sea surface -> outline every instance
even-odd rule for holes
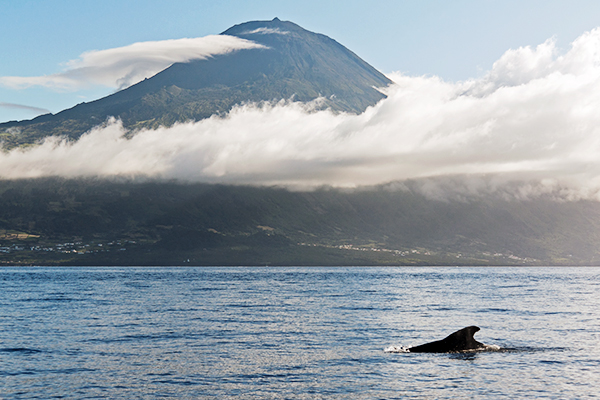
[[[425,268],[299,268],[64,268],[29,267],[23,268],[0,268],[0,399],[202,399],[206,398],[279,399],[580,399],[600,397],[600,268]],[[470,324],[481,328],[474,338],[503,348],[499,351],[448,354],[390,353],[383,350],[391,346],[412,346],[439,339]]]

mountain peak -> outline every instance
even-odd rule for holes
[[[276,17],[272,20],[264,20],[250,21],[235,25],[220,34],[242,37],[245,37],[250,35],[254,35],[270,33],[277,33],[279,32],[269,32],[268,29],[281,30],[280,34],[284,32],[292,33],[292,32],[308,34],[313,33],[306,30],[294,23],[289,21],[283,21]]]
[[[275,19],[268,21],[252,21],[233,26],[222,33],[259,43],[264,47],[237,51],[182,63],[176,63],[155,75],[128,88],[96,101],[81,104],[59,113],[28,121],[0,124],[0,133],[15,126],[20,127],[23,134],[13,146],[34,142],[40,138],[58,133],[74,139],[111,116],[121,119],[126,129],[154,128],[178,122],[203,119],[218,113],[227,113],[234,105],[246,102],[277,101],[284,99],[306,102],[319,98],[324,98],[324,106],[336,111],[360,113],[386,96],[374,88],[388,86],[391,81],[348,49],[329,37],[306,30],[292,22]]]

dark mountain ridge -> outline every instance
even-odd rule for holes
[[[488,195],[466,201],[429,199],[413,189],[393,190],[383,186],[362,190],[321,189],[309,192],[291,192],[283,189],[201,184],[186,185],[166,182],[114,182],[97,180],[51,179],[0,181],[0,263],[72,264],[81,265],[181,265],[183,259],[198,265],[373,265],[598,265],[600,261],[600,201],[559,202],[547,196],[531,200],[506,200]]]
[[[323,105],[337,111],[360,113],[386,96],[375,88],[391,85],[389,79],[336,41],[324,35],[308,31],[293,23],[276,19],[269,21],[256,21],[239,24],[221,33],[261,43],[266,48],[241,50],[200,60],[174,64],[154,76],[113,94],[92,102],[82,103],[56,114],[48,114],[26,121],[14,121],[0,124],[0,132],[6,148],[32,143],[45,136],[60,135],[75,139],[91,128],[104,122],[110,116],[120,118],[127,129],[151,128],[180,122],[207,118],[214,114],[225,113],[235,105],[246,102],[277,101],[283,99],[305,102],[321,97],[325,99]],[[5,133],[11,128],[10,135]]]

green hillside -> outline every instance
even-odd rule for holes
[[[544,198],[533,201],[506,201],[489,197],[471,201],[432,201],[412,190],[394,191],[381,187],[357,191],[326,189],[309,192],[291,192],[283,189],[214,185],[147,182],[137,183],[78,180],[45,179],[0,182],[0,251],[0,263],[69,264],[179,265],[184,262],[201,265],[253,265],[274,264],[293,265],[450,264],[515,265],[566,264],[593,264],[599,262],[600,222],[600,202],[558,202]]]

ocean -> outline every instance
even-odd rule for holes
[[[600,396],[600,268],[442,267],[267,267],[161,268],[113,267],[99,268],[0,267],[0,399],[203,399],[207,398],[278,399],[517,399],[586,399]],[[475,336],[478,341],[502,347],[500,351],[444,354],[384,352],[389,346],[411,346],[438,340],[470,324],[482,328]]]

